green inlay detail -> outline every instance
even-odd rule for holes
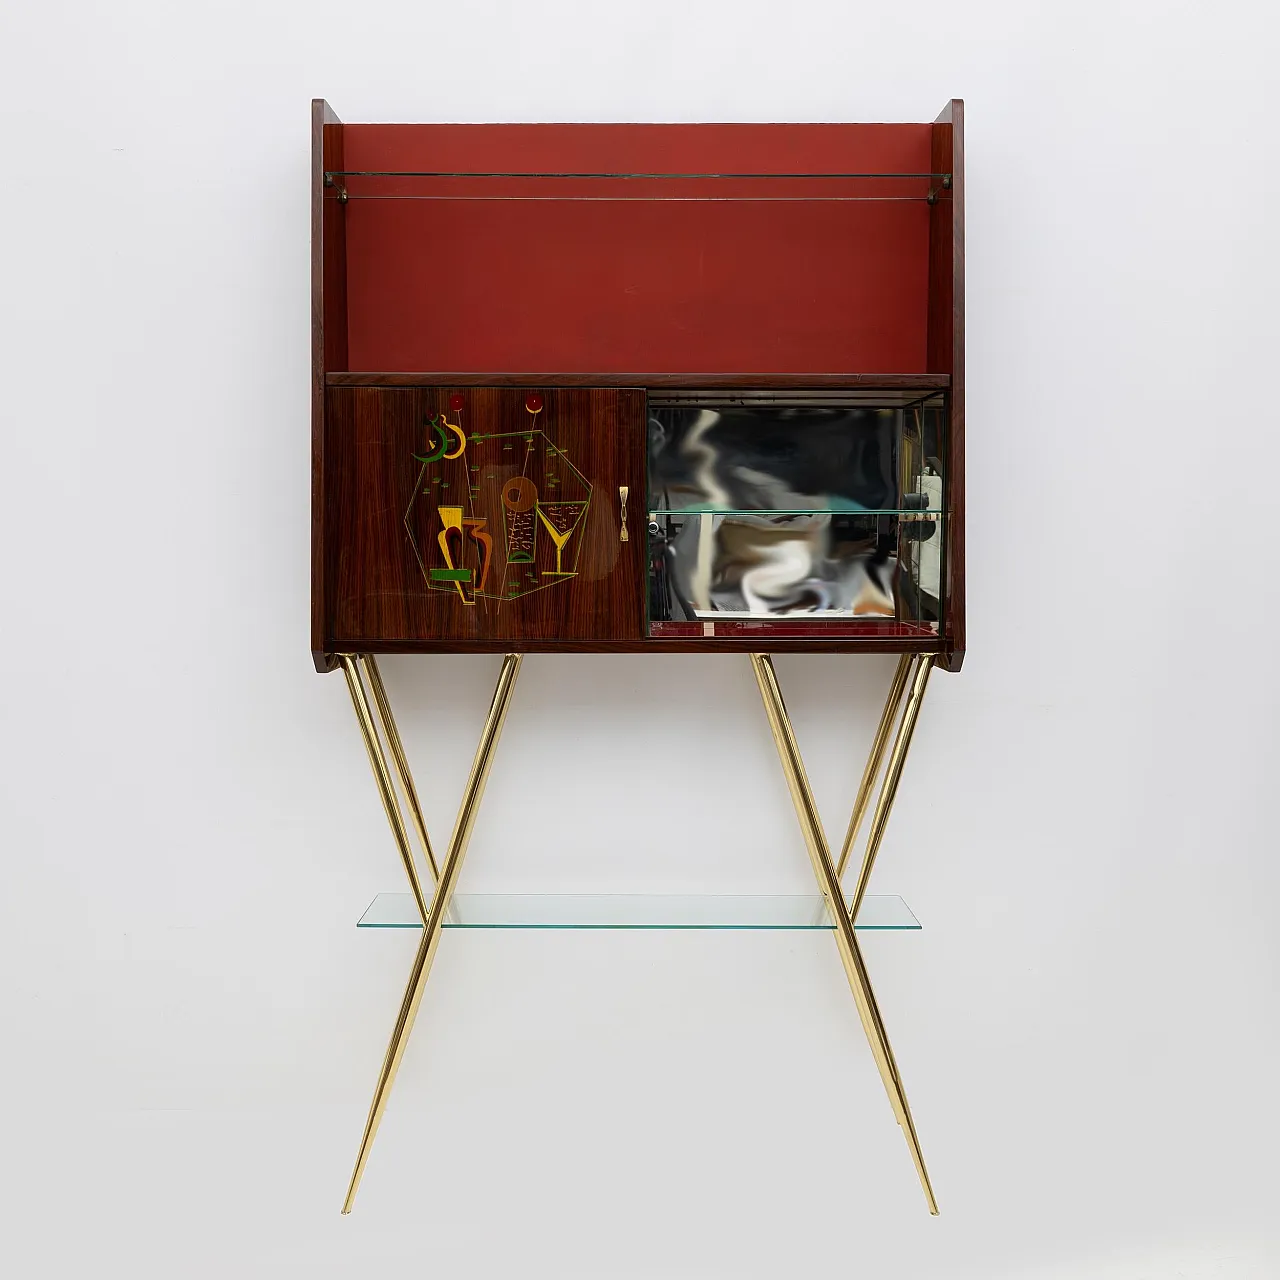
[[[471,569],[445,569],[431,568],[429,575],[431,580],[442,581],[465,582],[471,581],[472,573]]]

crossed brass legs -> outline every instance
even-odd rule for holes
[[[885,751],[909,677],[913,656],[905,653],[899,661],[885,706],[858,790],[844,842],[837,865],[837,874],[842,878],[851,852],[871,797],[876,777],[882,764]]]
[[[391,775],[361,676],[361,656],[343,654],[338,657],[344,673],[383,805],[405,868],[420,916],[425,920],[427,913],[427,903],[413,851],[400,809]],[[434,877],[438,880],[438,873],[422,819],[416,793],[375,660],[367,654],[363,659],[368,671],[385,732],[389,742],[402,787],[405,792]]]
[[[423,920],[422,933],[392,1035],[386,1051],[343,1208],[344,1215],[350,1211],[420,1004],[440,937],[440,930],[458,877],[521,664],[520,655],[506,656],[443,864],[438,873],[413,783],[377,667],[372,656],[340,655],[340,659],[382,800]],[[751,661],[816,876],[835,924],[837,945],[868,1041],[897,1119],[905,1134],[931,1213],[938,1211],[898,1070],[854,930],[854,921],[886,826],[933,663],[932,657],[912,659],[900,663],[863,778],[841,861],[842,868],[870,802],[870,794],[889,745],[889,736],[908,683],[911,688],[889,758],[851,908],[845,905],[839,870],[833,862],[770,658],[756,653]],[[360,672],[364,664],[395,771],[436,881],[430,902],[426,901],[388,762]]]
[[[424,908],[422,933],[392,1035],[382,1065],[342,1212],[349,1214],[420,1004],[440,937],[440,931],[467,848],[491,765],[494,748],[500,735],[522,660],[520,655],[505,656],[494,696],[480,739],[446,855],[435,884],[430,904]],[[342,659],[355,699],[358,673],[353,677],[351,659]],[[404,827],[401,821],[397,833],[398,843]],[[397,829],[397,820],[392,820],[393,831]]]
[[[856,921],[886,827],[934,661],[932,655],[923,655],[918,660],[906,707],[890,756],[885,778],[872,819],[867,845],[849,907],[850,917]],[[899,663],[899,672],[903,673],[903,664]],[[878,747],[883,754],[883,742]]]
[[[376,707],[384,729],[387,742],[410,815],[432,873],[433,882],[439,879],[439,871],[427,832],[420,803],[375,657],[368,653],[363,659]]]
[[[897,1119],[906,1138],[931,1214],[939,1212],[903,1087],[855,933],[853,915],[846,908],[839,875],[833,861],[785,707],[771,659],[765,654],[752,654],[751,659],[777,749],[817,879],[835,926],[836,942],[871,1050]],[[926,656],[912,692],[922,695],[932,658]],[[894,749],[899,774],[906,749],[901,728]],[[893,794],[881,793],[885,820]],[[901,686],[905,688],[905,676],[900,665]],[[914,710],[918,713],[920,699],[916,697]],[[896,789],[897,776],[891,778]]]

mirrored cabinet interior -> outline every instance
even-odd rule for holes
[[[847,397],[762,393],[729,398],[717,395],[651,397],[648,416],[649,636],[732,637],[763,643],[780,636],[937,639],[942,616],[945,420],[943,395],[927,395],[895,404],[872,398],[852,404]]]

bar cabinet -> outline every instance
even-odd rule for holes
[[[312,228],[312,657],[318,672],[342,670],[410,889],[401,904],[374,904],[363,923],[421,927],[422,935],[383,1064],[343,1209],[350,1211],[444,929],[515,923],[519,905],[454,899],[454,889],[523,656],[547,652],[734,652],[750,660],[819,886],[813,905],[684,904],[681,927],[828,928],[931,1212],[938,1209],[896,1062],[855,933],[861,927],[915,927],[910,914],[866,895],[932,669],[959,672],[965,654],[963,112],[955,99],[929,124],[520,125],[346,124],[321,100],[313,103]],[[449,843],[436,858],[377,663],[379,653],[502,653],[501,673]],[[898,654],[898,662],[840,848],[833,849],[819,819],[770,654]],[[634,928],[661,908],[585,900],[542,909],[562,924]]]

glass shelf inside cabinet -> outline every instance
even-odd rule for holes
[[[712,202],[717,203],[843,203],[864,201],[933,203],[951,198],[952,174],[944,172],[696,172],[640,171],[329,170],[323,175],[327,197],[344,200],[497,201],[536,201],[608,203]]]
[[[694,504],[677,508],[657,508],[650,511],[650,517],[677,516],[700,514],[741,517],[758,517],[763,521],[783,516],[815,516],[838,515],[865,517],[887,516],[907,520],[921,520],[936,519],[943,514],[941,508],[924,506],[895,508],[862,508],[851,505],[841,505],[835,501],[822,507],[788,508],[752,508],[734,509]]]
[[[442,927],[467,929],[787,930],[810,931],[835,929],[822,898],[817,895],[651,895],[629,894],[559,895],[523,894],[455,894]],[[918,930],[922,927],[903,899],[894,895],[865,896],[855,927],[860,930]],[[421,922],[411,893],[379,893],[357,923],[360,928],[421,928]]]

